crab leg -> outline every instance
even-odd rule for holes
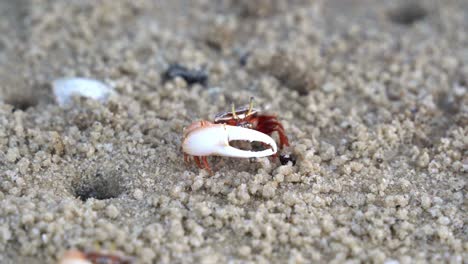
[[[204,166],[206,170],[207,169],[210,173],[210,174],[212,173],[211,169],[208,163],[207,158],[206,156],[205,156],[201,158]]]
[[[276,116],[261,116],[259,117],[258,118],[258,123],[256,129],[259,131],[269,135],[276,131],[278,132],[280,139],[280,149],[284,146],[289,146],[289,144],[287,136],[285,135],[284,128],[281,123],[277,121]]]
[[[202,164],[201,166],[200,158],[198,156],[194,156],[194,159],[196,163],[199,168],[203,168]]]

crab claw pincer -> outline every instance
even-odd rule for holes
[[[199,121],[193,123],[184,130],[182,149],[184,153],[184,159],[187,163],[189,155],[193,156],[199,168],[204,168],[212,173],[206,157],[211,155],[241,158],[263,157],[273,155],[277,152],[277,146],[274,140],[269,136],[261,132],[254,130],[237,126],[233,126],[224,124],[214,124],[207,121]],[[269,148],[262,151],[252,151],[242,150],[231,146],[230,141],[247,141],[252,142],[256,141],[268,146]]]
[[[210,156],[212,155],[241,158],[262,157],[273,155],[277,152],[277,146],[274,140],[269,136],[258,131],[241,127],[222,124],[213,124],[205,121],[201,121],[199,126],[192,127],[193,125],[188,128],[193,130],[186,131],[182,147],[185,154],[196,156]],[[260,151],[251,151],[243,150],[230,146],[229,141],[239,141],[260,142],[269,146],[270,148]]]

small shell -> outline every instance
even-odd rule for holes
[[[69,105],[71,103],[73,95],[83,96],[84,97],[93,99],[103,103],[107,101],[110,95],[115,94],[115,91],[109,86],[97,80],[84,78],[64,78],[55,80],[52,84],[55,97],[57,103],[61,106]]]

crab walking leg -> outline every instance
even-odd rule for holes
[[[207,160],[207,158],[205,155],[203,158],[202,156],[202,160],[204,167],[205,165],[205,169],[207,169],[210,173],[211,175],[212,173],[212,172]]]
[[[194,156],[194,159],[196,163],[199,168],[203,169],[203,166],[201,165],[200,158],[198,156]]]
[[[289,146],[289,142],[284,130],[284,128],[280,122],[278,121],[276,116],[270,115],[263,115],[258,117],[256,130],[257,130],[266,134],[270,135],[274,132],[277,131],[280,139],[280,149],[284,146]]]
[[[254,130],[241,127],[219,124],[215,124],[213,125],[196,128],[187,135],[183,142],[183,151],[187,154],[195,156],[207,156],[214,155],[240,158],[263,157],[272,155],[277,152],[277,146],[274,140],[264,133]],[[270,149],[256,152],[237,149],[229,145],[229,142],[234,140],[254,142],[255,141],[266,144],[272,148]]]

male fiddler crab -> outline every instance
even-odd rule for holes
[[[284,128],[274,115],[260,115],[258,110],[253,108],[252,97],[249,106],[236,109],[233,104],[232,112],[224,112],[216,115],[213,123],[202,120],[193,123],[184,130],[182,146],[185,162],[188,162],[189,156],[194,156],[194,159],[199,168],[206,169],[211,173],[211,169],[207,161],[207,156],[221,156],[243,158],[265,157],[275,155],[277,151],[277,147],[276,143],[269,135],[276,131],[279,135],[280,143],[280,148],[290,145],[284,132]],[[261,151],[252,151],[242,150],[234,147],[229,144],[232,141],[238,141],[259,142],[268,148]]]

